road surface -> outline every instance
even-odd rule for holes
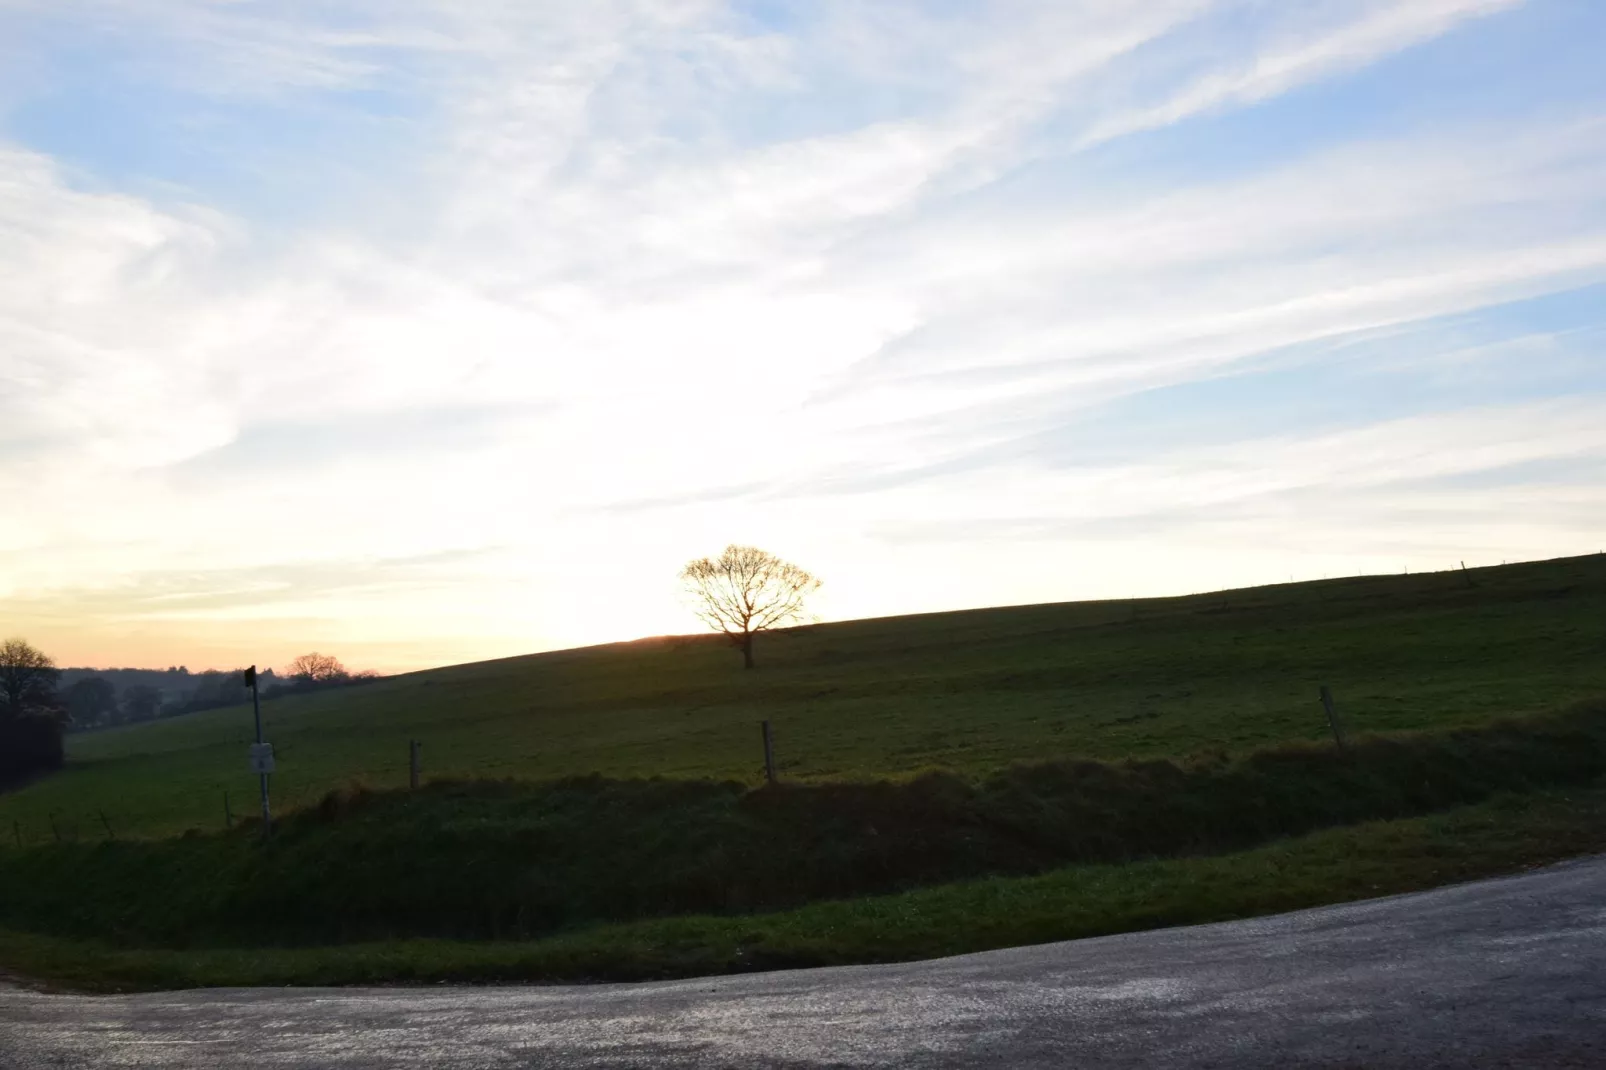
[[[1605,856],[1497,880],[1268,918],[1015,949],[906,965],[813,970],[653,984],[555,987],[217,990],[87,998],[0,988],[0,1069],[63,1067],[257,1068],[752,1067],[1224,1068],[1357,1067],[1375,1068],[1606,1067],[1606,861]]]

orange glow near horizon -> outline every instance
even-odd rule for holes
[[[680,634],[700,634],[706,631],[675,596],[652,602],[659,615],[576,617],[565,632],[494,633],[495,618],[454,619],[459,632],[409,632],[407,627],[442,620],[429,612],[402,619],[364,616],[361,604],[350,606],[350,620],[308,619],[147,620],[118,625],[103,620],[87,627],[61,619],[9,619],[12,631],[44,650],[62,667],[141,668],[235,669],[251,663],[263,668],[283,666],[298,654],[314,650],[335,655],[352,670],[372,669],[388,674],[579,647]],[[1224,582],[1201,587],[1180,574],[1156,576],[1144,589],[1087,582],[1074,591],[1066,585],[1037,585],[1032,563],[1018,560],[1019,575],[1000,586],[994,574],[990,588],[1014,596],[992,600],[982,591],[899,589],[885,582],[877,592],[888,600],[883,606],[826,589],[816,601],[822,620],[840,620],[1097,598],[1160,597],[1204,591],[1351,575],[1436,571],[1457,566],[1458,562],[1423,561],[1396,569],[1379,562],[1340,558],[1285,560],[1274,564],[1253,557],[1217,563]],[[1482,565],[1505,563],[1485,560],[1468,563]],[[1534,559],[1565,554],[1540,553]]]

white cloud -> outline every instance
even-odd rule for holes
[[[229,234],[214,216],[198,210],[188,218],[162,213],[130,197],[72,191],[47,159],[17,149],[0,149],[0,324],[1,440],[17,445],[43,444],[65,456],[97,455],[145,464],[177,459],[217,436],[215,382],[205,359],[184,351],[184,319],[199,303],[191,279],[209,263]],[[181,405],[187,418],[174,422],[173,409]]]
[[[1391,479],[1606,452],[1589,406],[1491,408],[1068,473],[1035,462],[1019,443],[1112,397],[1219,374],[1275,348],[1383,329],[1601,279],[1606,272],[1606,162],[1598,117],[1470,120],[1423,135],[1328,146],[1209,182],[1176,174],[1126,185],[1084,177],[1074,147],[1256,101],[1365,65],[1509,5],[1475,0],[1275,6],[1223,2],[1018,4],[937,14],[927,6],[821,5],[789,27],[763,26],[716,3],[255,5],[107,0],[71,9],[150,45],[137,62],[193,56],[173,77],[204,93],[291,95],[401,81],[428,99],[416,171],[367,175],[376,203],[341,227],[306,227],[139,199],[18,146],[0,154],[0,493],[27,489],[36,508],[0,519],[0,588],[45,620],[50,605],[84,605],[103,630],[122,613],[175,640],[213,609],[96,602],[85,593],[192,573],[200,591],[266,566],[304,577],[338,561],[356,577],[321,597],[270,582],[229,611],[350,637],[367,628],[401,651],[409,620],[449,621],[489,652],[678,626],[669,577],[678,560],[737,537],[772,544],[840,579],[840,614],[1016,599],[1056,552],[1047,536],[1004,578],[975,572],[944,594],[917,591],[928,554],[986,557],[981,535],[957,551],[930,536],[984,522],[1052,532],[1188,508],[1254,508],[1309,487],[1331,486],[1387,512]],[[1570,537],[1598,502],[1586,494],[1524,546]],[[626,623],[591,611],[599,586],[639,606]],[[436,573],[394,566],[446,549],[469,555]],[[1115,593],[1068,574],[1037,597]],[[1253,40],[1219,48],[1221,19],[1253,21]],[[1248,551],[1220,576],[1251,575]]]
[[[1084,146],[1132,133],[1163,127],[1195,115],[1260,101],[1313,81],[1366,66],[1379,59],[1441,35],[1465,21],[1512,9],[1525,0],[1412,0],[1407,4],[1390,0],[1372,0],[1362,3],[1318,5],[1289,4],[1273,20],[1265,41],[1194,78],[1160,103],[1112,114],[1094,123],[1083,136]],[[1311,10],[1339,13],[1338,17],[1310,18]]]

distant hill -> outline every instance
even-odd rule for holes
[[[814,625],[761,637],[754,671],[718,636],[684,636],[546,653],[394,676],[357,688],[274,698],[262,706],[266,733],[278,756],[273,791],[276,807],[307,805],[353,781],[386,788],[407,784],[408,740],[420,740],[425,777],[536,779],[590,774],[760,780],[764,766],[759,721],[770,720],[782,777],[796,780],[907,777],[932,768],[972,774],[1056,756],[1119,759],[1241,753],[1285,742],[1331,739],[1317,689],[1330,685],[1352,733],[1437,729],[1544,711],[1606,693],[1606,555],[1469,570],[1339,579],[1167,598],[1032,605]],[[162,834],[222,823],[223,793],[248,800],[256,789],[245,758],[253,727],[248,704],[74,736],[63,773],[0,799],[0,818],[46,828],[49,813],[105,811],[126,834]],[[169,686],[185,678],[156,674]]]

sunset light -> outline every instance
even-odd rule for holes
[[[735,541],[768,547],[825,579],[818,610],[829,620],[999,604],[1150,595],[1595,552],[1606,518],[1606,364],[1600,357],[1606,273],[1606,120],[1589,46],[1603,28],[1592,5],[1455,1],[1240,6],[1230,4],[899,5],[895,23],[856,5],[259,5],[194,2],[151,7],[113,2],[11,6],[0,25],[0,588],[6,628],[49,648],[63,664],[229,667],[324,647],[385,671],[696,629],[674,582],[681,563]]]

